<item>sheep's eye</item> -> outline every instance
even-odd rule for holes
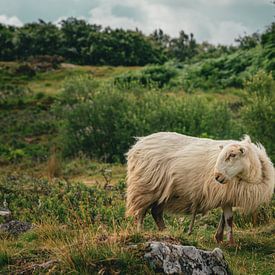
[[[237,155],[232,153],[231,153],[229,156],[232,158],[233,158]]]

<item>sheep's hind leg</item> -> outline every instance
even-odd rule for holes
[[[163,203],[159,204],[158,205],[157,202],[153,204],[151,209],[151,213],[157,225],[159,230],[161,231],[165,229],[165,224],[163,218],[164,205]]]
[[[195,210],[192,215],[191,221],[189,226],[188,235],[192,235],[190,234],[192,233],[195,220],[196,214],[197,214],[197,210]]]
[[[140,214],[136,217],[137,225],[137,232],[141,232],[143,228],[143,223],[147,210],[147,209],[143,210],[142,210]]]
[[[215,236],[215,240],[216,238],[217,243],[219,243],[223,241],[223,237],[225,224],[225,220],[224,213],[222,213],[221,216],[217,230]]]

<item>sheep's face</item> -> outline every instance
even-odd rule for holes
[[[220,146],[221,151],[218,157],[216,162],[214,174],[215,180],[222,184],[226,183],[227,181],[232,179],[234,177],[240,175],[245,168],[247,163],[246,164],[245,158],[246,154],[246,148],[241,144],[229,144],[224,147]]]

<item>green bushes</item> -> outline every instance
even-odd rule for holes
[[[27,159],[35,161],[45,161],[49,153],[49,149],[57,133],[57,128],[58,124],[55,116],[51,109],[51,105],[55,99],[37,93],[35,97],[28,89],[19,88],[15,90],[12,85],[10,89],[6,91],[0,100],[0,125],[1,129],[0,142],[0,163],[17,163]]]
[[[239,49],[232,52],[220,54],[218,57],[214,57],[198,60],[194,59],[186,63],[179,64],[176,62],[168,62],[164,65],[149,66],[140,71],[126,73],[115,78],[115,85],[120,88],[131,88],[137,85],[145,86],[149,87],[153,85],[158,88],[168,87],[175,89],[184,89],[187,93],[199,89],[205,90],[203,91],[222,89],[230,87],[235,88],[243,88],[247,79],[257,73],[260,68],[266,68],[267,62],[265,55],[265,49],[259,45],[257,47],[247,50]]]
[[[265,67],[266,60],[264,54],[262,46],[258,46],[249,50],[244,50],[240,49],[232,53],[225,53],[218,57],[214,58],[209,58],[189,65],[185,65],[180,74],[181,83],[186,90],[192,90],[200,88],[204,90],[213,89],[223,89],[227,87],[242,88],[246,79],[257,72],[261,68]]]
[[[127,90],[122,90],[107,83],[100,86],[98,82],[85,78],[72,79],[65,87],[61,99],[65,106],[61,107],[64,121],[61,136],[63,151],[65,156],[73,156],[82,153],[94,158],[109,162],[125,162],[124,155],[135,141],[134,137],[142,136],[161,131],[173,131],[189,135],[216,138],[216,139],[239,138],[245,133],[250,134],[253,140],[262,142],[273,160],[274,147],[272,140],[274,133],[274,84],[271,76],[264,72],[260,72],[245,83],[247,92],[243,91],[244,100],[237,110],[230,109],[227,103],[211,98],[211,100],[195,95],[182,96],[165,93],[157,89],[138,85],[129,86]]]
[[[25,103],[26,102],[26,98],[32,94],[32,93],[29,89],[15,85],[9,84],[0,84],[0,107],[5,108],[7,108],[11,106],[11,105],[15,105],[19,106]]]
[[[169,84],[170,80],[174,78],[177,74],[177,73],[176,69],[171,66],[163,65],[164,66],[158,65],[154,65],[156,66],[149,66],[142,70],[141,71],[128,73],[115,77],[114,82],[117,87],[122,89],[127,88],[133,88],[133,86],[140,85],[144,87],[148,87],[153,86],[159,88],[163,88],[164,86]]]
[[[8,206],[12,213],[14,218],[17,219],[35,222],[45,222],[45,220],[50,220],[71,225],[88,224],[92,224],[96,222],[111,225],[115,217],[119,224],[124,220],[124,201],[120,199],[124,194],[124,189],[114,188],[113,192],[107,192],[104,189],[93,186],[88,187],[82,184],[71,184],[63,180],[59,180],[51,183],[44,179],[39,179],[21,175],[20,177],[14,175],[0,178],[0,206],[5,200],[8,204]]]
[[[242,110],[242,118],[243,124],[247,132],[252,135],[253,138],[262,143],[270,154],[271,158],[275,161],[275,146],[273,141],[275,134],[275,82],[272,78],[271,74],[268,74],[263,71],[259,71],[258,73],[254,75],[251,79],[246,82],[245,87],[247,92],[246,99],[246,104]]]
[[[107,161],[124,161],[124,154],[134,142],[134,137],[146,135],[160,131],[174,131],[185,134],[198,136],[202,135],[209,136],[213,136],[217,138],[225,138],[230,136],[231,128],[231,114],[229,109],[225,103],[213,101],[208,101],[197,96],[189,97],[177,97],[166,95],[155,90],[147,91],[140,89],[139,93],[124,93],[111,86],[105,85],[96,92],[88,96],[82,95],[81,99],[72,105],[68,105],[63,109],[64,117],[64,125],[62,135],[62,142],[65,155],[71,156],[82,152],[92,157]],[[62,102],[66,101],[66,89],[70,91],[78,91],[78,87],[83,85],[83,82],[76,79],[69,86],[67,85],[63,93]],[[87,94],[90,89],[86,88]]]

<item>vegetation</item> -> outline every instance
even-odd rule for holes
[[[145,221],[146,232],[136,233],[133,219],[124,217],[125,209],[125,154],[137,137],[160,131],[173,131],[190,135],[220,139],[239,139],[244,134],[249,134],[254,142],[262,142],[274,163],[275,107],[273,22],[262,34],[239,37],[236,46],[214,46],[206,42],[199,45],[192,34],[180,33],[178,38],[171,38],[159,29],[147,37],[139,31],[105,29],[70,17],[62,22],[60,27],[41,21],[37,23],[27,24],[20,28],[0,26],[0,163],[0,207],[7,203],[15,219],[32,222],[35,228],[19,236],[12,236],[0,231],[0,273],[57,273],[89,274],[93,273],[154,274],[141,258],[144,249],[143,244],[148,240],[165,240],[212,250],[216,245],[212,239],[220,214],[218,209],[203,217],[198,217],[193,235],[187,236],[186,232],[190,217],[165,216],[169,229],[163,233],[157,232],[152,218],[148,216]],[[272,274],[274,267],[271,263],[275,212],[274,199],[269,207],[261,207],[258,212],[245,217],[237,213],[235,219],[236,247],[221,246],[234,274]],[[108,65],[146,65],[142,67],[113,67]],[[104,65],[104,66],[84,66],[83,64]]]
[[[87,159],[83,159],[77,162],[82,163],[82,169],[99,179],[98,183],[86,186],[79,182],[56,179],[50,181],[12,172],[5,172],[1,179],[0,188],[1,192],[0,201],[7,200],[15,218],[35,222],[35,229],[16,237],[1,233],[0,260],[0,270],[4,273],[13,273],[27,271],[31,273],[36,271],[41,272],[45,270],[41,264],[50,262],[49,273],[69,272],[80,274],[94,273],[99,271],[144,274],[153,274],[140,256],[144,250],[142,244],[148,240],[165,240],[188,245],[194,245],[203,249],[214,249],[213,235],[220,216],[219,210],[213,211],[206,217],[199,216],[196,222],[194,234],[188,237],[186,232],[190,221],[188,217],[180,218],[169,215],[165,217],[168,228],[164,233],[157,232],[152,217],[147,216],[145,222],[145,233],[136,233],[133,221],[124,217],[125,207],[124,197],[125,193],[124,173],[110,185],[106,185],[102,171],[108,168],[92,162]],[[238,245],[234,248],[228,247],[224,243],[221,247],[232,269],[237,274],[249,273],[254,274],[272,274],[274,268],[270,263],[272,255],[272,226],[267,224],[275,215],[273,201],[273,209],[265,210],[259,212],[257,224],[263,225],[253,229],[251,216],[244,219],[241,215],[236,215],[235,226],[235,234]],[[73,163],[67,161],[62,167],[65,172]],[[114,165],[112,173],[117,174],[118,170]],[[133,244],[138,244],[138,249],[133,248]]]

